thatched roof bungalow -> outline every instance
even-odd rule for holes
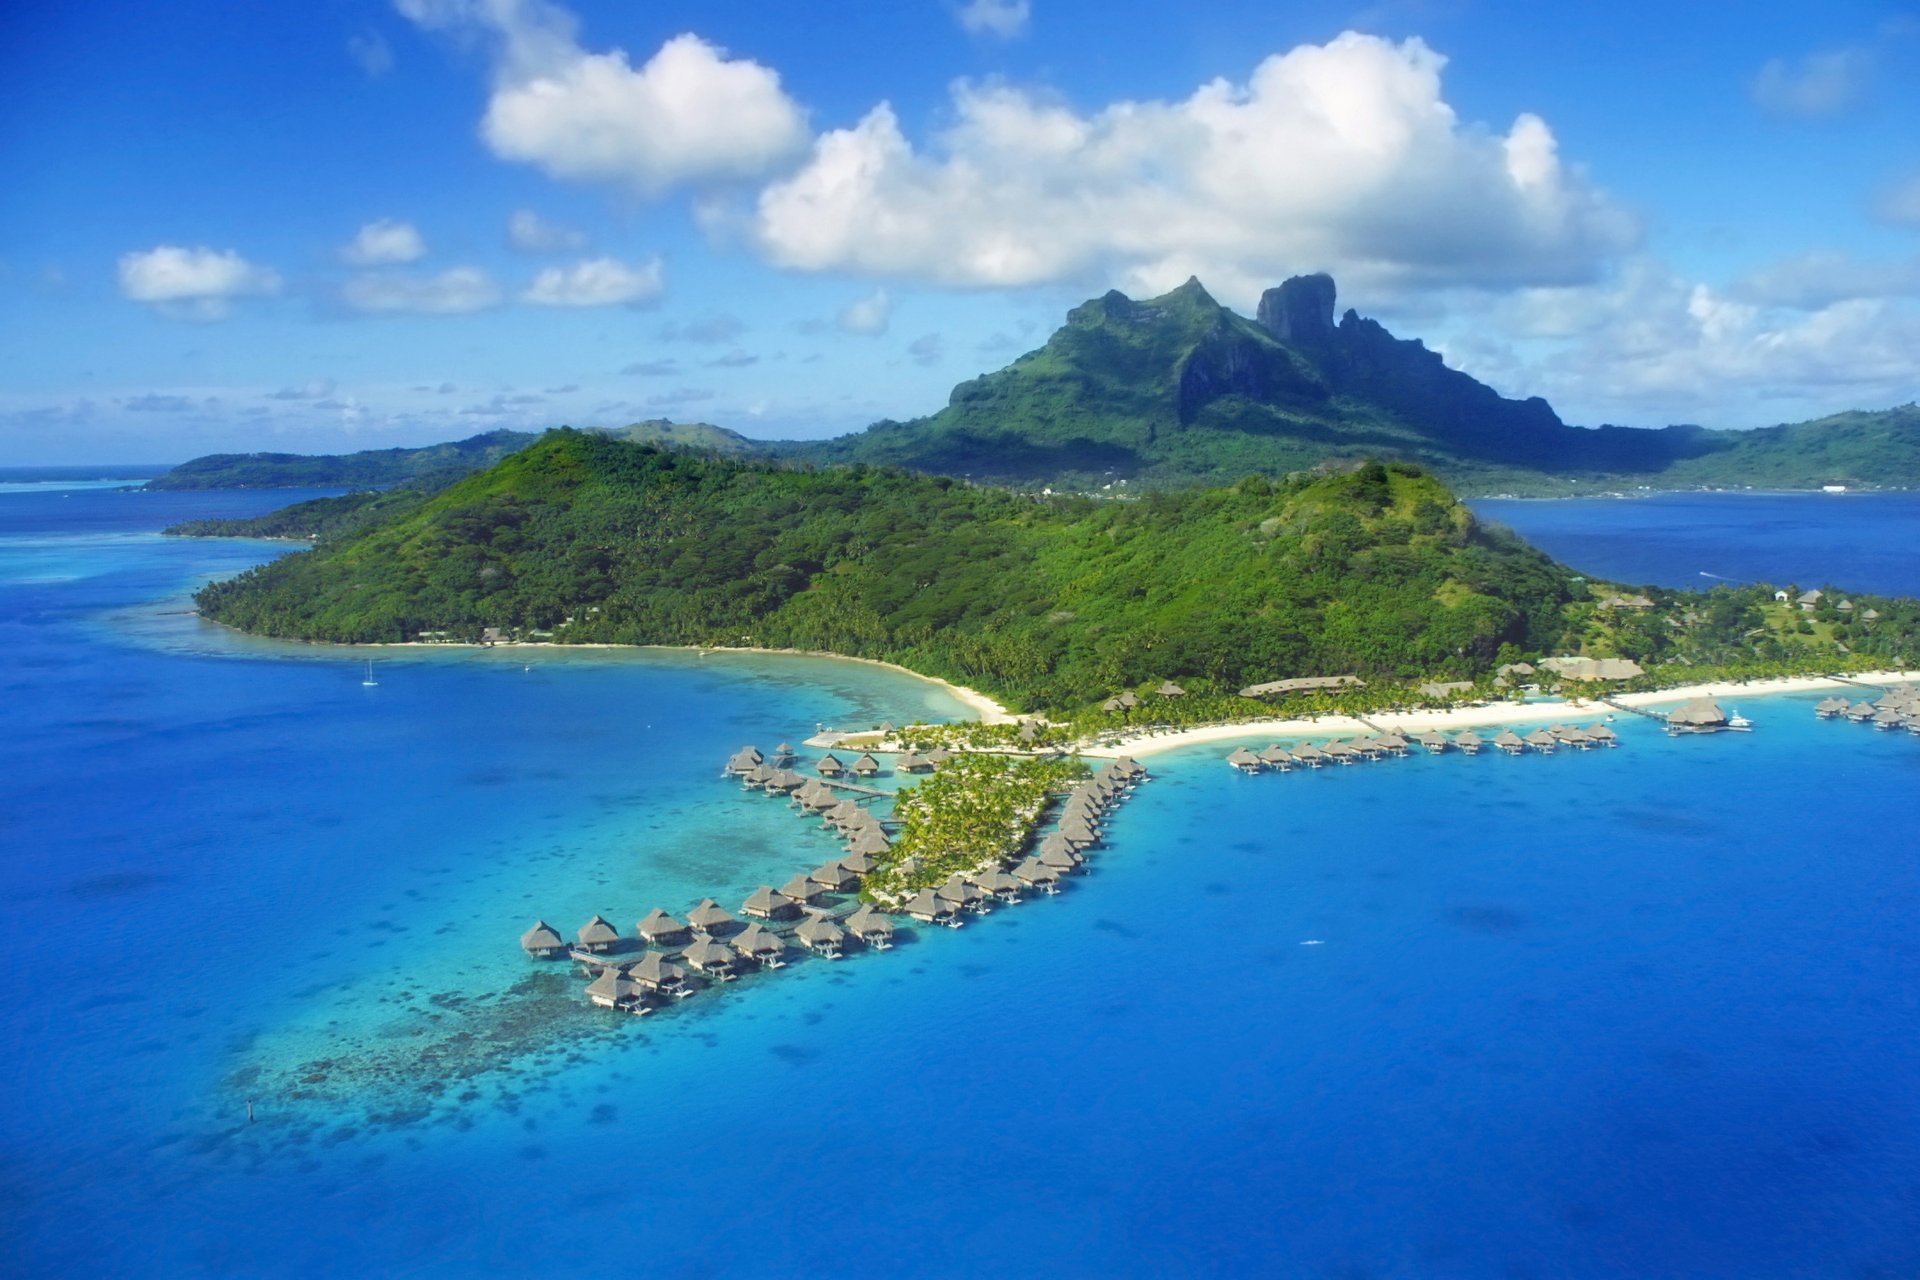
[[[589,952],[604,952],[622,939],[616,927],[601,915],[596,914],[576,932],[578,946]]]
[[[744,901],[742,910],[745,915],[761,919],[778,919],[797,913],[797,904],[788,895],[767,885],[762,885]]]
[[[556,929],[540,919],[520,937],[520,946],[530,955],[544,958],[558,955],[566,951],[566,945]]]

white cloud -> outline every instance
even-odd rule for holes
[[[957,10],[956,16],[962,28],[971,34],[1011,38],[1025,32],[1031,16],[1031,0],[969,0]]]
[[[584,232],[547,221],[531,210],[521,209],[511,214],[508,224],[508,239],[514,248],[526,253],[551,253],[580,252],[587,248],[589,241]]]
[[[1882,221],[1898,225],[1920,228],[1920,174],[1887,187],[1875,201],[1874,212]]]
[[[362,226],[352,241],[339,250],[340,259],[350,265],[364,267],[405,264],[416,261],[428,253],[427,247],[419,231],[410,223],[389,218],[383,218]]]
[[[1685,419],[1730,427],[1811,415],[1849,406],[1875,407],[1913,398],[1912,352],[1920,341],[1920,310],[1901,300],[1878,297],[1806,299],[1807,307],[1762,304],[1681,276],[1655,262],[1637,261],[1605,284],[1564,289],[1526,290],[1498,303],[1483,328],[1505,329],[1532,352],[1500,390],[1507,394],[1544,394],[1570,421],[1623,421],[1656,424]]]
[[[922,335],[907,346],[907,353],[912,360],[921,365],[933,365],[941,359],[944,353],[944,340],[941,334],[935,332]]]
[[[379,78],[392,70],[395,61],[391,48],[383,36],[376,32],[369,31],[349,38],[347,42],[347,52],[368,78]]]
[[[585,307],[646,304],[657,300],[665,288],[660,258],[653,258],[637,266],[630,266],[611,258],[582,260],[568,267],[550,267],[541,271],[523,296],[523,301],[544,306]]]
[[[1774,57],[1762,66],[1749,87],[1754,101],[1766,111],[1785,116],[1822,117],[1836,115],[1859,102],[1870,84],[1875,67],[1873,51],[1859,46],[1813,53],[1792,62]]]
[[[577,24],[570,12],[541,0],[396,0],[401,12],[423,27],[489,32],[496,44],[494,87],[479,129],[488,146],[501,158],[530,164],[559,179],[615,183],[650,197],[675,186],[757,178],[805,148],[807,135],[803,111],[782,90],[778,73],[750,59],[738,58],[690,33],[671,38],[642,65],[635,67],[624,49],[588,53],[575,40]]]
[[[871,336],[885,333],[889,326],[892,312],[892,302],[886,290],[878,289],[868,296],[856,300],[840,311],[837,318],[839,328],[848,333]]]
[[[250,263],[235,251],[162,245],[149,250],[124,253],[118,261],[118,278],[123,295],[134,301],[152,304],[163,313],[191,319],[219,319],[226,314],[230,301],[239,297],[272,295],[281,289],[281,278],[275,270]]]
[[[1730,295],[1753,304],[1819,311],[1838,302],[1858,299],[1920,297],[1920,256],[1900,260],[1864,261],[1843,253],[1818,250],[1769,266],[1733,284]]]
[[[1245,84],[1211,81],[1182,101],[1117,102],[1089,115],[1010,86],[959,82],[952,89],[953,123],[924,151],[908,142],[891,108],[882,103],[855,126],[821,135],[803,169],[762,191],[748,233],[766,257],[782,267],[979,286],[1108,281],[1133,291],[1158,291],[1197,273],[1226,296],[1249,302],[1261,287],[1300,270],[1329,269],[1360,285],[1565,283],[1587,279],[1638,234],[1634,221],[1560,160],[1553,133],[1538,117],[1522,114],[1504,136],[1460,122],[1441,94],[1442,57],[1416,39],[1398,44],[1349,32],[1322,46],[1302,46],[1262,61]]]
[[[495,306],[500,300],[500,292],[486,273],[474,267],[456,267],[432,276],[410,276],[393,273],[370,273],[351,278],[341,287],[341,300],[352,310],[375,314],[451,315],[475,312]]]

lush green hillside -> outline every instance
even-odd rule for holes
[[[342,641],[398,641],[436,630],[472,639],[486,626],[574,641],[791,646],[882,658],[979,685],[1027,706],[1079,706],[1120,687],[1172,676],[1201,691],[1305,672],[1469,676],[1487,671],[1505,646],[1538,652],[1559,640],[1570,575],[1515,539],[1486,529],[1435,480],[1410,468],[1368,465],[1346,474],[1161,494],[1139,501],[1042,498],[878,468],[796,469],[649,447],[563,429],[387,522],[208,587],[197,597],[205,615],[262,634]]]
[[[539,434],[500,429],[460,441],[422,447],[364,451],[345,455],[305,455],[270,453],[207,455],[184,463],[143,486],[152,489],[315,488],[381,489],[404,485],[432,492],[467,474],[484,469],[537,439]],[[707,423],[681,423],[655,418],[616,428],[592,428],[619,439],[742,456],[757,451],[761,446],[736,432]]]
[[[1223,308],[1194,280],[1161,297],[1137,303],[1116,292],[1081,305],[1044,346],[1000,370],[957,386],[946,409],[915,422],[881,422],[867,431],[829,441],[774,446],[786,456],[807,460],[882,463],[1015,485],[1093,488],[1124,479],[1136,487],[1228,483],[1248,473],[1275,474],[1378,455],[1429,467],[1463,492],[1547,494],[1622,487],[1920,485],[1920,414],[1912,407],[1751,432],[1568,426],[1543,399],[1511,400],[1445,364],[1438,355],[1349,310],[1335,323],[1333,280],[1309,275],[1268,291],[1252,321]]]
[[[432,495],[418,488],[390,490],[364,490],[344,495],[296,503],[258,517],[185,521],[162,530],[166,535],[198,537],[243,537],[312,540],[350,535],[419,508]]]

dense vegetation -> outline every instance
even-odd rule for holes
[[[1085,764],[1069,758],[961,753],[934,775],[899,792],[893,812],[900,825],[886,854],[876,855],[876,870],[863,880],[862,898],[892,906],[906,901],[919,889],[940,885],[956,874],[970,875],[1011,864],[1027,844],[1054,795],[1065,791],[1088,774]]]
[[[254,632],[335,641],[402,641],[429,631],[476,639],[484,627],[577,642],[755,645],[817,649],[890,660],[979,686],[1023,706],[1075,707],[1116,689],[1174,676],[1200,697],[1287,674],[1353,672],[1386,678],[1477,675],[1507,652],[1540,652],[1560,640],[1570,574],[1513,537],[1483,528],[1436,480],[1409,467],[1368,464],[1346,473],[1159,494],[1138,501],[1044,498],[871,467],[810,470],[715,458],[562,429],[392,520],[206,588],[197,597],[204,614]]]
[[[883,422],[861,433],[822,442],[771,446],[786,456],[822,461],[882,463],[1012,485],[1092,488],[1121,481],[1157,487],[1228,483],[1249,473],[1280,474],[1328,461],[1380,457],[1409,461],[1432,470],[1462,492],[1549,495],[1629,487],[1760,486],[1807,489],[1829,483],[1920,487],[1920,410],[1913,406],[1746,432],[1682,426],[1658,429],[1568,427],[1544,400],[1512,401],[1442,362],[1439,355],[1349,311],[1334,323],[1332,280],[1303,276],[1267,293],[1258,322],[1238,316],[1213,300],[1195,279],[1162,297],[1136,302],[1115,291],[1077,307],[1043,347],[955,389],[946,409],[914,422]]]

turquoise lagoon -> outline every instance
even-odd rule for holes
[[[687,654],[384,651],[366,689],[360,652],[259,644],[204,627],[182,609],[190,585],[285,550],[265,543],[165,541],[153,532],[172,519],[264,509],[297,494],[149,494],[32,485],[0,492],[0,627],[9,720],[0,775],[7,994],[0,1031],[0,1256],[25,1275],[511,1275],[612,1266],[664,1275],[1899,1276],[1920,1273],[1920,881],[1910,829],[1920,741],[1813,721],[1804,697],[1752,701],[1756,734],[1672,741],[1628,721],[1621,751],[1542,758],[1425,758],[1310,775],[1239,777],[1209,748],[1151,758],[1156,778],[1117,816],[1096,870],[1061,894],[874,955],[792,966],[640,1022],[583,1008],[574,978],[519,957],[513,938],[537,914],[569,930],[597,910],[621,923],[713,893],[726,903],[820,861],[831,846],[782,806],[717,781],[726,753],[838,725],[959,712],[931,685],[859,663]],[[1854,529],[1828,551],[1842,582]]]

